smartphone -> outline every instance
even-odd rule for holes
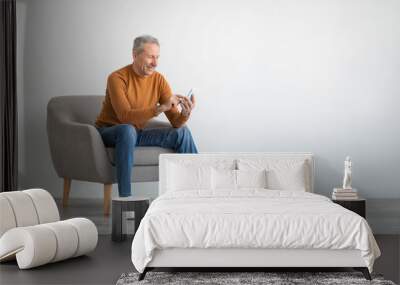
[[[194,96],[194,90],[192,87],[187,94],[186,96],[187,96],[190,100],[193,94]]]

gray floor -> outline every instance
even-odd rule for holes
[[[0,285],[11,284],[115,284],[120,275],[125,272],[134,271],[130,258],[130,250],[131,240],[119,243],[112,242],[110,237],[111,227],[111,219],[103,217],[102,213],[101,200],[96,203],[76,200],[71,202],[71,206],[66,209],[60,208],[62,219],[78,216],[88,217],[95,222],[100,233],[98,246],[95,251],[87,256],[80,257],[28,270],[19,270],[15,262],[4,263],[0,265]],[[382,256],[375,263],[375,272],[384,274],[385,278],[393,281],[398,284],[400,279],[400,235],[376,235],[376,239],[382,252]]]

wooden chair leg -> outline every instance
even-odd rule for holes
[[[104,215],[107,216],[110,214],[110,206],[111,200],[112,188],[112,184],[104,184]]]
[[[67,178],[64,178],[63,195],[63,207],[67,207],[68,205],[69,200],[69,196],[71,185],[71,179]]]

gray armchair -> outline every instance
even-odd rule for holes
[[[104,214],[108,216],[110,209],[110,205],[112,184],[117,182],[115,168],[113,164],[114,158],[114,149],[105,147],[101,137],[94,125],[96,118],[100,111],[104,96],[91,95],[87,96],[65,96],[55,97],[50,100],[47,107],[47,129],[48,137],[53,164],[58,176],[64,179],[63,205],[67,207],[71,185],[71,180],[77,180],[101,183],[104,184]],[[158,158],[160,153],[170,153],[174,150],[157,147],[137,147],[134,152],[135,161],[131,178],[131,182],[143,182],[158,181]],[[146,128],[150,128],[171,127],[169,123],[156,120],[152,120],[147,124]]]

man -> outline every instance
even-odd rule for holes
[[[160,49],[158,40],[151,36],[146,35],[135,38],[133,48],[133,63],[114,72],[108,77],[106,95],[102,109],[96,121],[96,125],[105,145],[109,147],[115,147],[115,160],[117,175],[119,195],[123,197],[131,196],[131,173],[133,165],[133,151],[136,146],[156,146],[173,149],[178,153],[198,153],[189,129],[183,125],[189,119],[191,112],[195,105],[195,99],[193,95],[190,100],[185,96],[173,95],[170,86],[162,75],[155,71],[158,63]],[[171,123],[172,128],[152,129],[144,129],[145,125],[152,118],[164,112]],[[177,108],[181,105],[181,111]]]

